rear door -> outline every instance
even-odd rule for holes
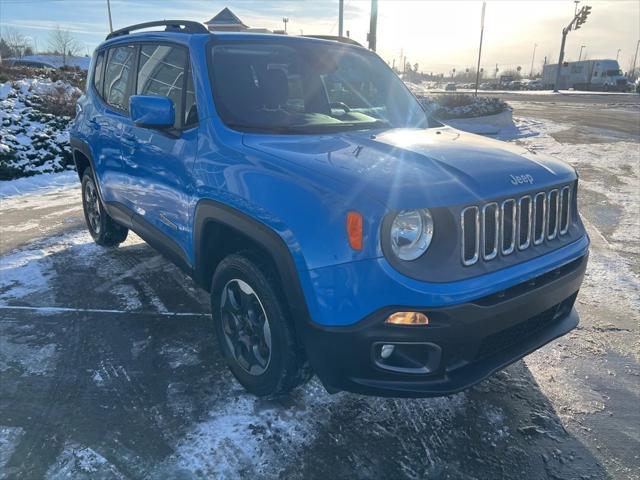
[[[143,229],[150,225],[157,231],[177,244],[184,253],[190,251],[191,239],[189,224],[190,201],[193,192],[192,169],[197,149],[198,122],[195,95],[190,69],[188,50],[183,46],[166,43],[144,43],[139,45],[134,93],[138,95],[156,95],[170,98],[174,104],[176,116],[173,128],[163,129],[140,127],[129,122],[125,128],[122,149],[128,177],[127,200],[138,216],[134,217],[134,223],[139,220]]]
[[[94,117],[89,120],[90,127],[93,131],[94,161],[99,179],[102,193],[105,201],[110,202],[124,203],[124,187],[127,181],[122,155],[121,140],[125,124],[129,122],[128,104],[133,77],[135,54],[135,47],[131,45],[123,45],[110,48],[105,54],[106,61],[99,93],[101,100],[100,104],[96,106]]]

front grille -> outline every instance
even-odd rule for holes
[[[515,198],[508,198],[500,203],[490,202],[483,205],[475,205],[464,208],[461,213],[461,253],[462,263],[467,266],[473,265],[480,260],[489,261],[495,259],[498,255],[509,256],[517,250],[521,251],[554,239],[568,233],[570,223],[571,201],[571,187],[567,185],[560,188]]]

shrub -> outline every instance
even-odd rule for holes
[[[76,102],[82,93],[77,89],[70,89],[63,83],[55,85],[48,93],[40,96],[40,111],[62,117],[68,117],[73,118],[75,115]]]
[[[441,95],[421,96],[419,99],[423,105],[434,118],[439,119],[471,118],[498,114],[510,108],[508,104],[498,98],[490,97],[477,97],[466,94],[445,94]]]

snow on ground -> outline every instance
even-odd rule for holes
[[[445,441],[453,423],[451,419],[471,408],[472,402],[467,394],[408,402],[341,394],[329,396],[315,380],[300,391],[292,405],[285,406],[246,395],[226,373],[216,380],[216,397],[211,397],[206,411],[186,431],[169,437],[173,451],[149,473],[150,478],[234,478],[242,476],[276,479],[311,447],[320,435],[341,435],[327,426],[327,420],[343,410],[358,411],[356,425],[384,436],[400,422],[408,422],[409,434],[428,430],[434,439],[396,438],[393,451],[406,454],[400,461],[407,477],[424,477],[424,471],[415,471],[416,464],[433,466],[444,461],[431,451],[433,446]],[[628,153],[638,151],[638,144],[600,130],[596,138],[602,142],[586,144],[559,143],[553,135],[570,127],[548,121],[516,119],[518,131],[502,137],[540,153],[569,161],[581,174],[581,186],[619,208],[620,221],[607,223],[607,211],[597,216],[604,224],[587,224],[594,246],[585,283],[583,301],[593,305],[615,301],[625,310],[638,311],[638,276],[626,258],[625,252],[639,253],[637,189],[640,170],[637,157]],[[157,255],[143,255],[147,249],[134,234],[121,247],[134,250],[130,261],[95,245],[85,230],[64,233],[33,242],[5,255],[0,262],[0,305],[17,304],[53,305],[54,299],[49,297],[52,283],[60,273],[51,259],[60,253],[72,255],[75,270],[89,270],[100,264],[101,285],[97,288],[114,295],[119,301],[117,308],[133,312],[171,312],[149,285],[136,286],[125,281],[142,273],[161,268],[165,262]],[[0,184],[0,199],[3,209],[38,208],[55,205],[79,208],[78,182],[74,172],[38,176]],[[124,475],[110,461],[109,452],[75,443],[67,443],[47,472],[47,478],[120,478]],[[0,370],[17,369],[27,375],[42,375],[49,371],[60,355],[54,342],[37,347],[29,345],[30,331],[25,331],[23,341],[10,340],[0,344]],[[485,442],[506,450],[512,437],[503,410],[488,402],[470,429],[481,431]],[[173,369],[197,368],[202,362],[201,353],[190,344],[176,340],[158,347],[161,358]],[[189,388],[179,383],[171,383],[167,388],[168,405],[175,415],[188,415],[194,408]],[[115,376],[128,376],[124,369],[106,362],[86,372],[93,385],[101,389],[114,388]],[[23,433],[20,429],[0,427],[0,468],[7,461]],[[149,337],[133,344],[131,355],[136,358],[154,344]],[[376,460],[354,458],[353,464],[362,469],[361,476],[367,477],[367,468]],[[532,362],[532,370],[539,379],[550,371],[540,369]],[[567,387],[575,404],[581,401],[580,393]],[[418,450],[422,458],[418,461],[411,455]],[[550,355],[565,353],[554,348]],[[634,298],[624,294],[629,291],[637,293]]]
[[[6,181],[0,182],[0,202],[7,200],[13,197],[45,191],[53,192],[60,189],[70,186],[77,185],[79,181],[77,173],[69,170],[64,172],[48,173]]]
[[[78,480],[99,478],[102,479],[123,479],[128,478],[120,472],[101,455],[91,448],[84,447],[71,443],[65,446],[63,451],[56,461],[48,470],[46,476],[47,480],[60,480],[72,478]]]
[[[0,472],[4,470],[6,465],[18,444],[24,435],[24,430],[19,427],[14,427],[0,426]]]
[[[73,167],[67,127],[72,118],[44,112],[41,107],[44,97],[52,95],[64,98],[68,102],[73,102],[80,94],[80,90],[62,81],[53,82],[47,79],[28,78],[0,84],[0,181],[40,173],[61,171]]]
[[[633,297],[624,295],[619,299],[632,311],[638,311],[640,307],[640,278],[633,268],[630,257],[640,255],[640,206],[638,202],[640,163],[638,156],[640,149],[638,142],[621,140],[618,134],[608,135],[606,131],[600,130],[593,137],[601,142],[585,144],[561,143],[553,138],[554,133],[567,130],[569,126],[548,121],[518,118],[516,122],[519,131],[514,141],[538,153],[558,158],[572,165],[578,170],[580,190],[586,189],[603,199],[594,205],[580,205],[582,216],[594,243],[599,242],[608,248],[593,249],[584,286],[595,285],[590,301],[604,302],[612,296],[620,296],[620,292],[637,292]],[[615,217],[610,205],[617,206],[619,219]],[[597,218],[598,225],[589,223],[588,217]]]

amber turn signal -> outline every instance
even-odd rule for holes
[[[351,212],[348,212],[347,217],[346,226],[348,238],[349,243],[352,249],[357,250],[362,250],[363,246],[363,218],[361,214],[352,210]]]
[[[397,325],[428,325],[429,321],[428,317],[424,314],[419,312],[396,312],[388,317],[385,322],[385,323]]]

